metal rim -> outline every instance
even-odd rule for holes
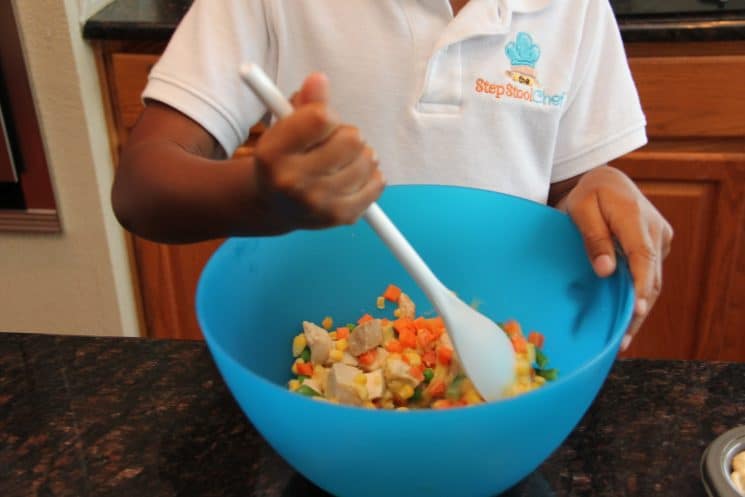
[[[734,456],[745,449],[745,425],[730,430],[717,437],[706,449],[702,455],[701,464],[702,481],[706,490],[710,497],[741,497],[731,480],[732,462]]]

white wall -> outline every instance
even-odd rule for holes
[[[109,197],[112,169],[100,91],[92,52],[80,34],[81,0],[13,0],[49,165],[64,232],[57,235],[33,235],[0,233],[0,331],[136,336],[139,332],[124,236],[111,213]],[[84,2],[89,9],[93,2]]]
[[[78,18],[81,24],[87,19],[107,5],[111,3],[114,0],[77,0],[78,12]]]

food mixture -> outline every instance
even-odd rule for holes
[[[732,464],[732,470],[731,477],[733,484],[741,495],[745,496],[745,451],[738,453],[733,459]]]
[[[417,316],[415,303],[395,285],[389,285],[376,302],[377,310],[385,310],[386,305],[395,305],[392,320],[365,314],[357,322],[334,328],[332,317],[326,317],[319,325],[308,321],[302,322],[303,332],[294,337],[291,350],[295,359],[291,368],[294,377],[288,384],[290,390],[308,396],[341,404],[386,409],[430,408],[439,409],[479,404],[485,402],[461,368],[443,321],[440,317],[428,318]],[[547,369],[548,359],[542,351],[544,336],[532,330],[526,337],[517,321],[511,320],[500,325],[509,336],[516,352],[516,380],[505,392],[505,398],[538,388],[557,377],[557,369]]]

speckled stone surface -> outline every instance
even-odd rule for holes
[[[665,12],[656,12],[648,6],[652,3],[620,1],[612,2],[615,9],[623,39],[628,42],[647,41],[706,41],[745,40],[745,11],[737,10],[716,9],[706,13],[697,12],[690,14],[671,14],[666,12],[676,0],[669,0],[665,2]],[[84,25],[84,37],[88,39],[133,40],[144,40],[161,41],[168,40],[179,22],[191,4],[193,0],[116,0],[90,18]]]
[[[203,343],[114,338],[61,337],[38,335],[0,334],[0,496],[7,497],[198,497],[318,497],[327,495],[292,470],[255,431],[230,396]],[[504,497],[616,497],[639,496],[705,497],[698,464],[704,448],[722,432],[745,423],[745,363],[715,363],[625,360],[617,362],[593,406],[563,445],[536,471]]]

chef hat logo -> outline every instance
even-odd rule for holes
[[[508,43],[505,48],[505,52],[513,67],[529,67],[534,68],[540,56],[540,47],[534,43],[532,38],[527,32],[518,33],[515,41]]]

